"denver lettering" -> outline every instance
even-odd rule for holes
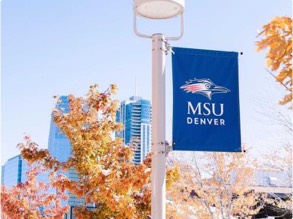
[[[187,117],[187,124],[204,125],[214,125],[218,126],[218,125],[222,126],[223,125],[224,127],[225,123],[225,120],[224,119],[204,118],[199,118],[195,117],[193,118],[191,117]]]

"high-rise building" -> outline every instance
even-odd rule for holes
[[[58,128],[53,120],[52,116],[50,126],[50,130],[48,144],[48,149],[51,155],[55,157],[58,161],[63,162],[65,162],[71,155],[71,147],[69,139],[62,133],[61,133],[59,128]],[[69,111],[69,107],[68,96],[60,96],[57,102],[56,107],[56,108],[60,110],[64,113],[68,113]],[[69,205],[71,210],[75,206],[83,204],[83,199],[79,199],[75,196],[69,193],[68,192],[69,198],[68,200],[63,202],[64,205]],[[72,169],[71,169],[67,172],[60,172],[65,175],[70,179],[73,180],[78,180],[78,174]],[[74,218],[71,214],[73,213],[69,212],[70,218]]]
[[[60,132],[60,130],[56,125],[52,117],[51,119],[48,144],[48,149],[51,155],[57,158],[57,160],[61,162],[65,162],[70,156],[71,152],[71,148],[69,140],[64,134]],[[58,100],[56,106],[56,108],[60,110],[64,113],[69,113],[68,100],[67,96],[60,96]]]
[[[4,185],[4,181],[5,169],[5,165],[2,165],[1,168],[1,185]]]
[[[147,154],[151,149],[151,105],[149,100],[142,99],[142,97],[133,96],[126,100],[121,102],[120,107],[116,115],[116,121],[122,123],[125,129],[118,133],[116,133],[116,137],[120,137],[124,139],[124,145],[133,145],[134,154],[133,163],[137,164],[141,163],[145,158]]]
[[[25,160],[19,155],[18,155],[8,159],[8,160],[2,167],[2,181],[1,179],[2,184],[9,188],[11,188],[19,183],[27,181],[26,180],[26,173],[29,169],[29,167]]]
[[[31,168],[28,164],[22,157],[21,155],[17,155],[7,160],[9,161],[7,161],[2,167],[1,180],[1,184],[7,186],[5,187],[11,188],[19,183],[23,183],[27,181],[27,176],[26,174]],[[49,173],[45,171],[45,172],[38,174],[37,179],[41,182],[45,182],[45,183],[49,181],[48,174]]]
[[[2,166],[1,173],[1,184],[6,186],[10,188],[18,183],[27,181],[26,173],[30,168],[26,161],[19,155],[11,158]],[[64,135],[56,125],[52,117],[51,119],[49,136],[48,145],[48,149],[51,155],[55,157],[59,162],[65,162],[71,155],[71,148],[69,139]],[[79,199],[68,192],[69,198],[67,201],[63,201],[63,205],[70,205],[70,212],[64,217],[74,219],[74,216],[72,214],[72,207],[83,204],[83,199]],[[63,113],[69,113],[69,107],[68,96],[61,96],[56,104],[56,108],[62,110]],[[65,175],[72,180],[78,180],[78,175],[72,168],[67,172],[59,172]],[[39,175],[38,177],[39,181],[48,182],[48,172]]]

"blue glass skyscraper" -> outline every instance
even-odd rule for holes
[[[11,158],[2,166],[1,180],[1,184],[6,186],[9,188],[21,182],[25,182],[27,180],[26,173],[30,168],[26,161],[19,155]],[[59,162],[65,162],[71,155],[71,147],[69,139],[64,135],[56,125],[52,117],[51,119],[49,136],[48,143],[48,149],[51,155],[55,157]],[[64,217],[74,219],[74,216],[72,214],[72,207],[83,204],[83,199],[79,199],[68,192],[69,198],[67,201],[63,201],[63,205],[70,205],[70,212]],[[69,112],[69,107],[68,96],[61,96],[56,104],[56,108],[60,110],[65,114]],[[72,180],[78,180],[79,178],[77,173],[72,169],[67,172],[58,172],[65,175]],[[39,181],[48,182],[48,172],[39,175],[38,178]]]
[[[124,139],[124,145],[133,145],[134,154],[133,163],[137,164],[141,163],[145,158],[147,154],[151,149],[151,105],[149,100],[146,100],[136,96],[132,96],[127,100],[121,102],[120,107],[116,115],[116,121],[122,123],[125,129],[115,135]]]
[[[2,173],[1,180],[2,184],[9,188],[11,188],[19,183],[27,181],[26,180],[26,173],[29,169],[29,167],[26,161],[19,155],[18,155],[8,159],[8,161],[2,167]]]
[[[63,162],[65,162],[71,155],[71,147],[69,139],[62,133],[61,133],[59,128],[58,128],[53,120],[53,116],[51,119],[49,138],[48,143],[48,149],[51,155],[55,157],[58,161]],[[69,112],[69,107],[68,96],[60,96],[57,102],[56,107],[56,108],[60,110],[65,114]],[[69,198],[67,202],[62,204],[68,204],[71,208],[75,206],[83,204],[83,199],[79,199],[73,195],[69,193]],[[66,175],[69,179],[74,180],[78,180],[78,174],[72,169],[71,169],[67,172],[62,172],[62,174]],[[70,217],[70,218],[74,218],[71,214],[71,212],[69,213]]]
[[[7,161],[2,167],[1,180],[1,184],[6,186],[7,188],[11,188],[19,183],[24,183],[28,180],[27,177],[27,173],[32,167],[23,159],[21,155],[17,155],[13,157],[7,160]],[[37,179],[40,183],[41,182],[47,183],[49,180],[48,176],[49,172],[45,170],[45,172],[40,173],[37,175]]]
[[[60,132],[60,130],[56,125],[52,117],[51,119],[48,144],[48,149],[51,155],[57,158],[57,160],[61,162],[65,162],[70,156],[71,152],[71,148],[69,140],[64,134]],[[60,110],[64,113],[69,113],[68,100],[67,96],[60,96],[58,100],[56,106],[56,108]]]

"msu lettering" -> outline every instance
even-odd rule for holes
[[[214,125],[219,126],[217,125],[223,126],[225,125],[225,121],[222,117],[224,113],[224,104],[222,103],[217,103],[219,104],[213,103],[203,103],[199,102],[195,105],[191,104],[193,103],[189,101],[187,103],[187,115],[189,115],[187,118],[187,124],[202,125]]]

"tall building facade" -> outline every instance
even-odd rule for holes
[[[53,120],[53,116],[51,119],[48,143],[48,149],[51,155],[57,158],[58,161],[63,162],[64,162],[70,157],[71,153],[71,148],[69,140],[63,133],[61,133],[59,128],[58,128]],[[56,106],[56,108],[60,110],[64,113],[68,113],[69,112],[68,97],[66,96],[60,96],[58,100]]]
[[[116,121],[122,123],[125,129],[118,133],[116,133],[116,137],[120,137],[124,139],[124,145],[133,145],[134,154],[133,163],[137,164],[141,163],[146,157],[147,153],[151,151],[151,106],[150,101],[142,98],[142,97],[133,96],[126,100],[121,102],[120,107],[116,114]]]
[[[71,155],[71,147],[69,139],[62,133],[61,133],[59,128],[58,128],[53,120],[53,116],[51,119],[49,135],[48,144],[48,149],[51,155],[55,157],[58,161],[63,162],[65,162]],[[68,192],[69,198],[67,201],[63,201],[64,206],[65,205],[69,205],[71,210],[68,214],[69,218],[74,218],[72,214],[72,208],[75,206],[84,204],[83,203],[83,199],[79,199],[75,196],[69,193]],[[60,96],[57,102],[56,107],[56,108],[60,110],[64,113],[68,113],[69,111],[69,107],[68,96]],[[70,179],[73,180],[78,180],[78,174],[72,169],[71,169],[67,172],[60,172],[65,175]]]
[[[20,156],[22,155],[18,155],[9,159],[1,168],[1,184],[11,188],[19,183],[27,181],[26,173],[30,168],[26,161]],[[69,139],[64,135],[56,125],[52,117],[51,119],[49,135],[48,144],[48,149],[51,155],[55,157],[59,162],[65,162],[71,155],[71,148]],[[68,192],[69,198],[67,201],[63,201],[63,205],[70,205],[70,210],[65,217],[66,218],[74,219],[72,212],[73,208],[78,205],[83,205],[83,199],[79,199]],[[69,107],[68,96],[61,96],[58,100],[56,107],[57,109],[62,110],[63,113],[69,113]],[[78,180],[78,174],[71,168],[68,172],[59,172],[65,175],[72,180]],[[39,175],[38,178],[39,181],[48,182],[49,180],[48,175],[49,171]]]
[[[27,177],[26,173],[32,168],[28,164],[22,157],[21,155],[17,155],[13,157],[7,160],[7,161],[2,167],[1,180],[1,184],[6,186],[7,188],[11,188],[19,183],[23,183],[27,181]],[[38,181],[47,183],[49,180],[48,175],[49,171],[44,171],[46,172],[40,173],[37,177]]]
[[[26,162],[20,155],[18,155],[8,159],[8,160],[2,167],[2,171],[1,182],[2,184],[9,188],[11,188],[19,183],[24,182],[26,181],[27,177],[26,178],[26,173],[29,169],[29,167]]]

